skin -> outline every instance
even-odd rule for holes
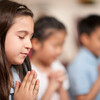
[[[60,97],[60,100],[70,100],[69,97],[68,93],[62,86],[62,84],[66,78],[66,76],[64,72],[60,70],[56,70],[58,71],[55,71],[49,74],[49,84],[47,89],[41,100],[48,100],[46,99],[51,100],[51,98],[54,92],[58,92]]]
[[[33,19],[29,16],[20,16],[15,18],[14,23],[10,28],[7,33],[5,41],[5,48],[6,56],[10,67],[12,65],[17,65],[17,64],[19,65],[23,63],[25,59],[28,54],[30,49],[32,46],[31,42],[31,38],[34,32],[33,31],[34,26]],[[16,82],[16,85],[14,95],[14,100],[36,100],[37,98],[38,91],[39,87],[39,80],[37,80],[37,75],[35,71],[31,71],[29,72],[28,72],[23,81],[21,82],[23,83]]]
[[[39,80],[36,80],[37,76],[36,72],[33,71],[29,72],[28,72],[23,81],[20,85],[18,81],[15,88],[14,99],[15,100],[37,100],[37,96],[39,87]]]
[[[14,21],[14,23],[10,28],[7,33],[5,41],[5,50],[7,58],[8,61],[10,66],[13,64],[15,65],[16,64],[22,64],[24,60],[28,54],[31,47],[32,47],[31,40],[30,40],[33,34],[33,26],[34,28],[33,19],[29,16],[20,16],[22,17],[17,17]]]

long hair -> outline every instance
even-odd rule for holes
[[[5,53],[5,40],[7,32],[9,29],[13,24],[14,19],[18,16],[31,16],[33,19],[33,14],[30,9],[27,8],[27,6],[11,1],[1,1],[0,4],[0,100],[9,100],[9,97],[11,85],[10,74],[11,76],[11,68],[9,68]],[[24,77],[25,76],[27,71],[31,70],[31,64],[30,64],[28,56],[27,56],[22,65],[16,65],[18,66],[14,65],[14,66],[18,72],[21,79],[22,81]]]

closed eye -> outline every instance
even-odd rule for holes
[[[17,36],[21,39],[24,39],[26,37],[21,36]]]

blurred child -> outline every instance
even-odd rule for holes
[[[100,16],[96,15],[92,15],[82,19],[78,24],[78,28],[79,36],[81,43],[83,46],[80,50],[80,51],[76,58],[68,68],[68,71],[70,82],[71,87],[70,88],[71,96],[75,98],[71,100],[100,100],[100,72],[99,68],[100,58],[99,60],[100,52]]]
[[[57,57],[61,54],[62,50],[62,48],[66,35],[66,30],[64,25],[56,19],[52,17],[42,17],[44,18],[40,18],[35,24],[34,34],[32,40],[33,56],[32,54],[31,60],[30,58],[32,64],[32,68],[36,71],[39,77],[38,77],[40,81],[39,97],[38,100],[69,100],[69,99],[68,95],[67,90],[69,86],[68,85],[68,78],[66,76],[66,71],[63,65],[58,61],[57,62]]]
[[[31,42],[31,38],[33,34],[33,29],[34,25],[33,20],[33,13],[24,5],[10,1],[3,1],[1,2],[0,3],[0,100],[36,100],[38,92],[39,85],[39,81],[37,80],[37,76],[36,72],[32,71],[31,70],[31,66],[27,55],[31,47],[32,47]],[[33,83],[34,81],[34,85]]]

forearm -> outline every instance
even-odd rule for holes
[[[60,100],[70,100],[69,95],[67,91],[68,90],[66,90],[61,87],[58,91],[60,96]]]
[[[100,90],[100,77],[98,77],[98,78],[94,84],[90,91],[86,97],[86,100],[94,100]]]
[[[94,100],[95,99],[97,95],[100,90],[100,77],[98,77],[98,78],[92,87],[90,91],[87,95],[81,95],[76,97],[76,100]]]

